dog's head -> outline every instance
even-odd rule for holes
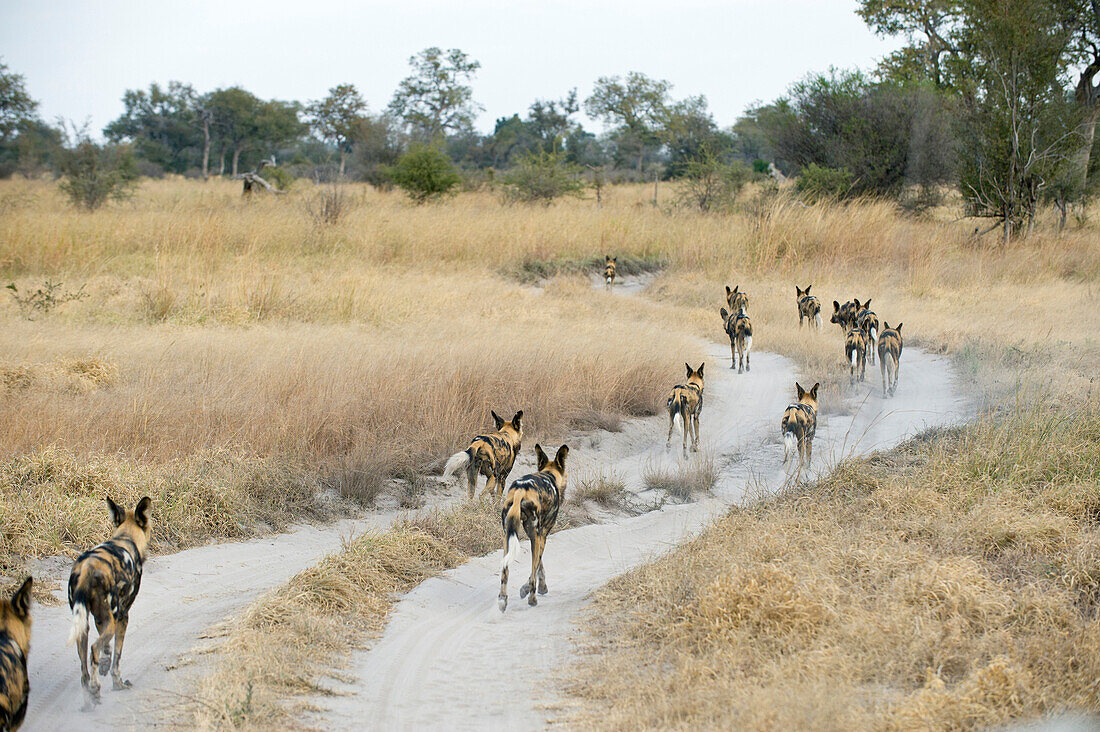
[[[555,482],[560,492],[565,488],[567,478],[566,465],[566,459],[570,450],[567,445],[560,446],[553,460],[550,460],[539,444],[535,444],[535,448],[537,461],[537,470],[541,473],[548,473],[554,476]]]
[[[130,539],[137,548],[140,555],[144,558],[151,532],[150,516],[151,500],[148,496],[143,497],[132,511],[121,508],[108,496],[107,501],[115,529],[113,534],[114,538],[124,537]]]
[[[831,317],[830,322],[838,325],[846,331],[853,320],[858,301],[848,301],[842,305],[834,299],[833,303],[834,307],[834,311]]]
[[[30,634],[32,621],[30,611],[33,579],[29,576],[9,599],[0,597],[0,633],[5,634],[17,644],[25,656],[29,648]]]
[[[726,298],[732,312],[736,313],[742,305],[747,308],[749,300],[747,292],[741,291],[738,285],[731,289],[727,284],[726,289]]]
[[[799,403],[807,404],[812,407],[816,412],[818,404],[817,396],[820,384],[816,382],[810,390],[803,389],[796,381],[796,390]]]
[[[704,384],[704,373],[705,361],[697,369],[693,369],[688,363],[685,363],[687,384],[696,384],[701,390]]]
[[[804,297],[809,296],[812,285],[807,286],[804,290],[797,287],[796,284],[796,298],[800,301]]]
[[[523,436],[522,425],[523,411],[521,410],[515,413],[511,420],[506,421],[494,412],[496,411],[491,411],[491,415],[494,421],[496,429],[500,432],[504,433],[505,437],[511,440],[513,444],[519,444]]]

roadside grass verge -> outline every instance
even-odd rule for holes
[[[496,499],[483,494],[477,500],[426,513],[400,523],[386,531],[369,531],[345,544],[343,548],[254,602],[231,624],[224,642],[217,650],[215,668],[201,679],[189,709],[191,727],[221,729],[269,729],[290,725],[303,708],[294,704],[294,697],[325,692],[324,679],[339,678],[343,658],[381,634],[389,614],[398,597],[423,581],[472,558],[501,549],[500,511]],[[582,505],[567,497],[554,532],[592,522]]]
[[[713,456],[694,454],[690,460],[680,461],[673,467],[648,465],[643,472],[643,483],[646,490],[661,491],[674,500],[681,502],[687,502],[699,495],[710,492],[717,484],[719,476],[718,464]]]
[[[824,729],[977,729],[1060,710],[1100,711],[1100,527],[1100,410],[1092,399],[1071,410],[1051,407],[1049,400],[1021,399],[1020,405],[988,414],[969,426],[926,433],[887,453],[842,463],[830,476],[805,489],[793,489],[734,510],[688,544],[613,581],[599,591],[588,616],[582,658],[570,671],[569,690],[579,705],[565,720],[570,725],[610,729],[663,728]]]

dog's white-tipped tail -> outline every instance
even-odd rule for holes
[[[752,336],[748,335],[745,339],[744,346],[744,351],[747,353],[751,351],[752,347]]]
[[[507,550],[504,555],[501,564],[501,571],[508,567],[515,558],[519,545],[519,537],[514,533],[509,533],[507,540]]]
[[[471,458],[468,450],[456,453],[447,460],[443,474],[443,479],[448,480],[458,471],[465,468],[469,463]]]
[[[784,458],[786,461],[791,453],[796,453],[797,449],[797,439],[793,432],[788,431],[783,434],[784,448]]]
[[[87,635],[89,626],[88,614],[88,610],[86,606],[83,602],[78,602],[74,604],[72,611],[72,622],[67,642],[67,645],[73,645]]]
[[[877,332],[876,328],[873,326],[869,328],[870,334],[870,340],[873,341],[877,341]]]
[[[820,329],[822,326],[822,319],[820,313],[814,315],[814,324],[817,329]]]
[[[854,369],[858,364],[858,356],[857,352],[853,347],[850,357],[851,361],[851,365]]]

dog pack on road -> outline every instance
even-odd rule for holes
[[[131,511],[106,498],[113,529],[107,540],[82,554],[73,564],[68,585],[68,600],[73,617],[68,642],[76,645],[85,710],[93,710],[100,701],[100,676],[112,675],[112,691],[124,691],[133,685],[121,675],[120,662],[131,610],[139,592],[152,529],[153,506],[149,497],[142,498]],[[534,607],[538,596],[548,594],[543,557],[548,535],[553,529],[566,492],[568,445],[560,445],[552,460],[538,443],[535,447],[537,471],[518,478],[504,489],[522,445],[524,412],[520,409],[508,421],[491,411],[496,431],[475,436],[468,447],[447,459],[443,473],[444,481],[456,477],[465,484],[468,498],[474,500],[479,475],[486,477],[485,492],[499,499],[503,545],[498,604],[501,613],[507,609],[509,566],[516,556],[522,534],[531,542],[531,571],[518,593]],[[880,365],[883,399],[895,396],[903,347],[902,322],[893,327],[870,310],[870,300],[853,299],[842,303],[834,299],[831,320],[843,333],[843,351],[851,385],[864,381],[867,360]],[[27,665],[31,632],[31,578],[27,578],[11,597],[0,599],[0,732],[18,729],[25,717],[30,692]],[[666,449],[670,449],[677,421],[682,429],[682,451],[684,460],[699,449],[705,363],[695,368],[685,362],[686,376],[672,388],[666,401],[669,423]],[[796,481],[809,469],[817,423],[819,382],[807,390],[795,383],[796,399],[781,414],[780,433],[784,447],[784,464],[797,454]],[[725,288],[726,306],[719,309],[731,349],[731,369],[749,374],[753,331],[748,293],[739,286]],[[809,337],[818,337],[822,327],[821,305],[809,286],[795,289],[799,324],[810,323]],[[610,293],[616,277],[616,257],[605,256],[604,285]],[[90,643],[90,632],[93,622],[98,636]]]

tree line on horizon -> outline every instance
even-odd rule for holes
[[[693,202],[706,211],[730,203],[748,174],[775,170],[798,177],[805,196],[840,198],[870,195],[897,199],[916,209],[935,204],[945,186],[956,186],[971,215],[989,217],[1007,238],[1030,229],[1040,204],[1054,204],[1065,215],[1097,193],[1100,166],[1095,129],[1100,112],[1100,0],[860,0],[857,12],[876,33],[906,38],[904,47],[881,61],[872,73],[832,69],[795,82],[780,99],[750,108],[728,128],[717,125],[704,96],[674,98],[671,83],[638,72],[598,78],[588,98],[535,99],[526,111],[497,119],[491,134],[480,134],[472,125],[480,110],[470,85],[481,65],[459,49],[428,48],[410,59],[410,75],[401,81],[386,107],[374,113],[353,84],[334,85],[324,98],[304,102],[265,100],[238,86],[200,92],[180,81],[124,92],[122,114],[102,130],[108,146],[133,157],[132,168],[141,175],[234,176],[273,156],[290,175],[314,175],[331,170],[346,178],[387,186],[402,175],[401,159],[414,153],[423,158],[405,165],[406,173],[441,169],[447,181],[491,182],[509,176],[553,188],[554,182],[587,178],[589,182],[677,179],[705,184]],[[39,118],[21,77],[0,65],[0,175],[62,173],[65,149],[91,144],[85,131],[50,125]],[[577,118],[581,110],[606,126],[600,135],[586,129]]]

